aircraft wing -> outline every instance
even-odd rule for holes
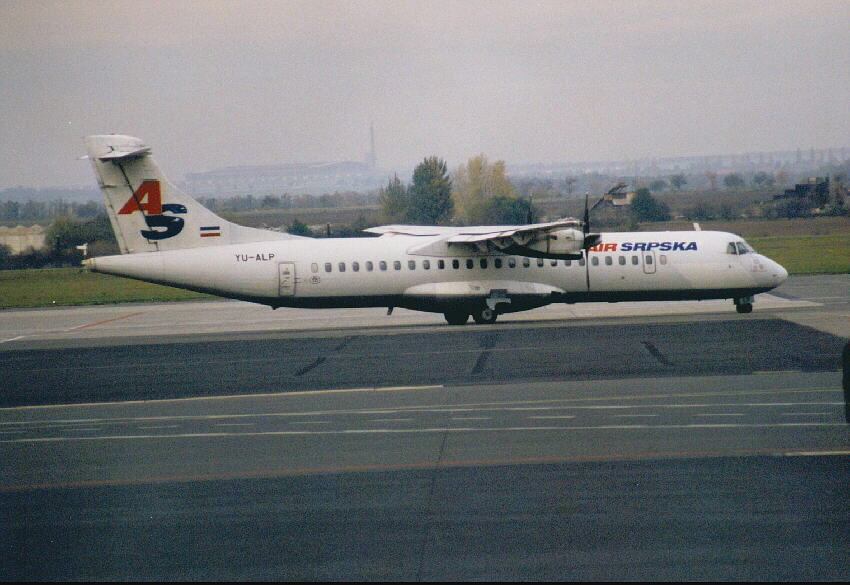
[[[582,230],[583,222],[573,218],[565,218],[551,222],[513,226],[476,226],[454,227],[395,225],[380,226],[364,230],[371,233],[422,236],[443,236],[443,240],[450,246],[468,246],[471,250],[481,253],[497,250],[506,253],[535,257],[554,258],[578,258],[585,247],[586,237]]]

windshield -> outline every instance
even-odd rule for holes
[[[749,246],[746,242],[742,241],[737,241],[735,242],[729,242],[727,246],[727,253],[735,255],[741,255],[755,252],[753,248]]]

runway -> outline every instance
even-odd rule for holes
[[[846,579],[850,437],[844,418],[838,361],[850,313],[850,277],[793,278],[749,315],[737,315],[729,303],[647,303],[642,306],[576,306],[517,316],[493,326],[448,327],[432,315],[322,312],[301,328],[287,314],[230,302],[5,312],[1,314],[0,455],[4,463],[0,491],[2,574],[8,579],[346,579],[372,580],[515,579]]]

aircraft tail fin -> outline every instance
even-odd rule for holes
[[[121,135],[92,135],[85,139],[88,154],[104,197],[108,214],[122,253],[134,253],[180,249],[217,245],[299,238],[289,234],[247,227],[234,224],[219,217],[168,181],[152,157],[150,148],[137,138]]]

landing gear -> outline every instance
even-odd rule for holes
[[[444,316],[449,325],[465,325],[469,317],[469,313],[461,310],[459,311],[449,311],[444,313]]]
[[[734,299],[734,303],[736,307],[737,312],[742,314],[751,313],[753,309],[753,298],[751,295],[750,297],[738,298]]]
[[[485,306],[480,308],[473,312],[472,316],[474,320],[477,324],[492,324],[496,322],[498,314],[495,310],[488,307],[489,306]]]

